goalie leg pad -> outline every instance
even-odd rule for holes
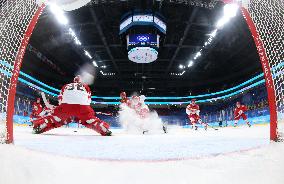
[[[46,116],[48,117],[41,118],[37,120],[33,121],[34,126],[33,128],[33,132],[37,134],[45,132],[51,130],[51,129],[60,127],[64,124],[60,122],[62,121],[56,121],[59,119],[52,117],[54,116]]]
[[[93,130],[94,130],[100,134],[104,136],[108,134],[109,132],[110,125],[107,123],[103,121],[96,117],[92,117],[94,118],[84,121],[82,121],[81,124],[88,128],[92,129]]]

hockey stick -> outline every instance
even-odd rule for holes
[[[45,94],[46,93],[41,92],[41,95],[43,100],[46,107],[50,109],[54,109],[55,106],[50,104],[47,100]]]
[[[96,114],[99,114],[109,116],[113,116],[113,114],[111,113],[106,113],[100,112],[96,112]]]
[[[213,126],[208,124],[208,123],[203,122],[201,118],[200,121],[202,122],[198,122],[202,125],[204,125],[211,128],[215,130],[218,130],[218,128],[213,127]]]
[[[214,127],[208,123],[203,122],[200,124],[205,124],[205,126],[209,127],[215,130],[217,130],[219,129]]]
[[[216,130],[218,130],[218,128],[213,127],[213,126],[208,124],[209,123],[206,123],[207,125],[208,126],[213,129]]]
[[[238,115],[234,117],[234,120],[242,115],[243,113],[239,114]]]

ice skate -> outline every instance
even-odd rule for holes
[[[32,133],[35,134],[40,134],[41,132],[41,130],[39,126],[35,127],[33,127],[33,129]]]
[[[104,136],[112,136],[112,132],[109,130],[108,129]]]

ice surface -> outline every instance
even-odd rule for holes
[[[170,134],[150,135],[124,135],[121,130],[116,130],[113,137],[102,137],[86,129],[80,129],[76,132],[72,129],[63,128],[54,130],[47,134],[39,135],[32,135],[28,127],[15,127],[15,145],[0,145],[0,183],[7,184],[19,183],[24,184],[60,184],[64,183],[73,184],[82,183],[86,184],[91,183],[106,184],[110,183],[123,184],[143,184],[147,183],[176,184],[186,184],[190,183],[205,184],[241,184],[284,184],[283,174],[284,168],[284,143],[268,143],[269,126],[255,126],[253,127],[225,128],[217,131],[211,130],[207,131],[201,130],[196,132],[192,130],[175,128],[169,130]],[[129,160],[134,159],[138,161],[114,161],[90,159],[84,158],[120,158]],[[151,156],[151,160],[158,159],[189,157],[183,160],[161,161],[147,161]],[[85,159],[72,158],[68,156],[77,156]],[[235,151],[239,149],[250,149],[245,151]],[[217,156],[211,154],[223,152]]]
[[[104,137],[100,136],[93,131],[88,129],[59,128],[40,135],[31,134],[31,128],[27,127],[16,127],[15,136],[15,145],[21,146],[35,150],[43,151],[60,155],[85,158],[112,160],[163,160],[182,159],[199,157],[219,154],[249,149],[269,144],[269,126],[256,126],[249,128],[247,126],[235,127],[237,128],[230,127],[214,130],[209,128],[206,132],[203,128],[197,131],[190,129],[176,128],[169,128],[169,134],[143,135],[131,135],[125,134],[123,130],[117,129],[113,131],[114,136],[110,137]]]

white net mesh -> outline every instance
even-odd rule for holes
[[[284,129],[284,31],[283,27],[284,23],[284,5],[283,0],[251,0],[243,3],[243,7],[247,6],[247,9],[256,27],[263,44],[269,61],[269,65],[272,72],[275,92],[276,98],[277,111],[278,119],[278,132],[282,138],[283,137]]]
[[[15,63],[15,59],[18,53],[22,41],[25,35],[25,32],[38,7],[35,0],[5,0],[0,2],[0,142],[5,142],[6,132],[6,121],[7,103],[9,92],[9,88],[11,76]],[[243,0],[242,4],[248,11],[257,29],[264,46],[269,62],[270,67],[273,73],[273,80],[276,94],[276,98],[278,117],[278,123],[279,133],[284,133],[284,102],[283,98],[284,88],[284,32],[283,26],[284,24],[284,15],[283,0]]]
[[[15,60],[17,55],[23,39],[25,35],[26,30],[30,22],[38,8],[38,6],[34,0],[7,0],[5,1],[0,1],[0,142],[2,143],[6,141],[6,122],[7,104],[9,92],[9,88],[11,80],[11,75],[15,64]]]

